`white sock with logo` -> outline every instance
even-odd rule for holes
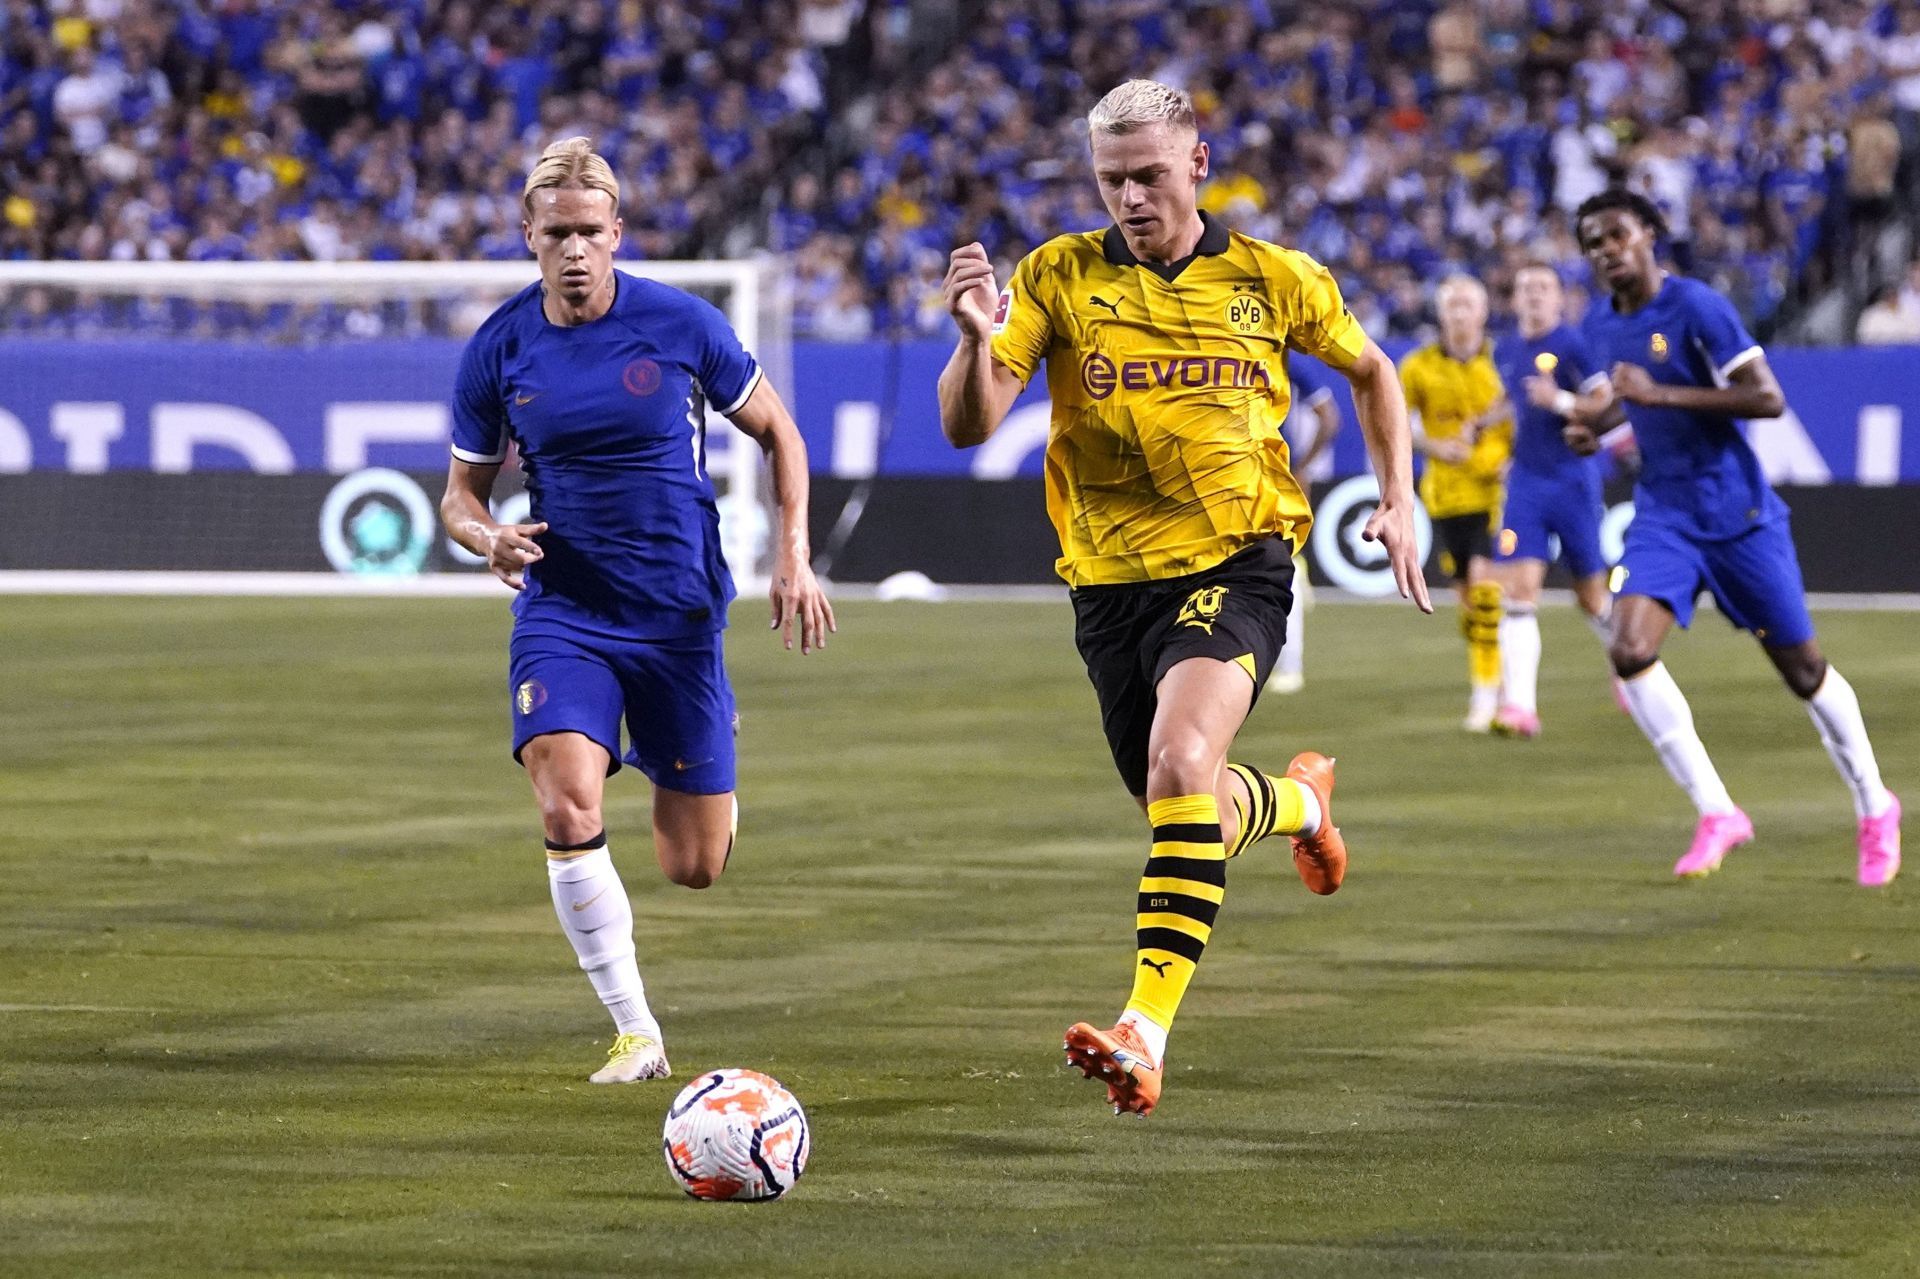
[[[1507,705],[1529,712],[1537,711],[1537,678],[1542,649],[1541,633],[1534,606],[1529,604],[1511,604],[1500,623],[1499,640],[1502,668],[1503,700]]]
[[[1686,792],[1702,815],[1729,814],[1736,808],[1696,732],[1689,705],[1664,664],[1656,661],[1652,666],[1620,683],[1633,719],[1654,748],[1675,782]]]
[[[1134,1010],[1128,1010],[1122,1014],[1119,1025],[1133,1027],[1152,1056],[1154,1067],[1164,1066],[1165,1052],[1169,1031],[1152,1019]]]
[[[548,866],[551,895],[559,921],[593,987],[614,1018],[619,1033],[639,1033],[658,1040],[661,1030],[647,1003],[644,984],[638,970],[630,902],[604,841],[586,851],[559,856],[549,849]]]
[[[1892,797],[1882,781],[1876,758],[1866,731],[1855,691],[1840,673],[1830,665],[1820,687],[1805,703],[1823,744],[1851,794],[1858,818],[1877,817],[1891,806]]]

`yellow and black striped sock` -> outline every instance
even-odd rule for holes
[[[1148,808],[1153,844],[1140,886],[1137,910],[1137,957],[1132,995],[1126,1007],[1169,1029],[1208,940],[1225,888],[1225,855],[1216,797],[1206,794],[1165,798],[1151,803]]]
[[[1462,630],[1468,642],[1471,681],[1476,686],[1498,685],[1500,681],[1499,629],[1502,613],[1502,591],[1498,582],[1476,582],[1469,586],[1462,617]]]
[[[1305,806],[1298,783],[1288,778],[1276,778],[1250,766],[1230,763],[1227,767],[1231,773],[1238,777],[1248,793],[1248,800],[1244,806],[1237,794],[1232,797],[1240,822],[1236,837],[1226,850],[1227,859],[1238,857],[1255,843],[1274,834],[1291,834],[1300,831],[1305,818]]]

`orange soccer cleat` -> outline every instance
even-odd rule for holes
[[[1105,1032],[1083,1021],[1067,1029],[1063,1045],[1069,1063],[1090,1078],[1098,1077],[1108,1085],[1108,1099],[1116,1114],[1131,1113],[1144,1118],[1156,1108],[1162,1090],[1163,1072],[1133,1027],[1122,1023]]]
[[[1291,840],[1294,863],[1305,885],[1316,894],[1328,896],[1339,889],[1347,866],[1347,853],[1343,838],[1332,818],[1330,801],[1335,782],[1333,759],[1311,751],[1297,754],[1286,769],[1286,776],[1309,788],[1314,794],[1320,807],[1321,819],[1318,831],[1311,836],[1294,835]]]

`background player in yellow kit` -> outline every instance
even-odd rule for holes
[[[1089,113],[1094,176],[1113,225],[1104,231],[1058,236],[1026,257],[996,299],[991,261],[977,242],[953,251],[944,292],[962,335],[938,386],[944,434],[959,448],[985,442],[1044,360],[1053,414],[1046,459],[1047,502],[1063,551],[1056,568],[1073,589],[1077,643],[1095,688],[1109,745],[1128,790],[1146,809],[1154,843],[1139,890],[1133,995],[1112,1031],[1079,1022],[1065,1036],[1069,1061],[1105,1080],[1116,1112],[1149,1113],[1160,1099],[1167,1031],[1208,941],[1225,888],[1225,861],[1270,833],[1292,834],[1295,865],[1312,891],[1330,894],[1341,882],[1347,854],[1331,816],[1332,760],[1306,751],[1278,778],[1225,757],[1281,647],[1292,596],[1292,557],[1312,521],[1279,430],[1288,408],[1287,349],[1312,354],[1349,377],[1383,495],[1365,533],[1385,546],[1400,590],[1430,612],[1413,537],[1410,434],[1394,366],[1353,320],[1329,272],[1305,255],[1233,233],[1195,206],[1210,160],[1185,92],[1138,79],[1114,89]]]
[[[1463,727],[1472,732],[1490,732],[1499,707],[1501,591],[1493,572],[1491,535],[1501,506],[1504,474],[1512,452],[1512,421],[1486,332],[1488,298],[1484,285],[1469,276],[1451,275],[1436,291],[1440,339],[1409,354],[1399,368],[1408,407],[1417,424],[1416,441],[1428,460],[1419,485],[1441,552],[1441,568],[1455,583],[1461,607],[1462,630],[1468,645],[1471,695]]]

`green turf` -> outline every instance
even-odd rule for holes
[[[1305,745],[1337,754],[1353,870],[1337,898],[1310,898],[1272,843],[1235,865],[1222,921],[1177,1031],[1165,1105],[1147,1123],[1114,1119],[1056,1051],[1067,1022],[1117,1013],[1131,970],[1131,905],[1145,832],[1111,774],[1063,605],[849,605],[825,655],[780,654],[744,609],[730,643],[744,717],[742,847],[720,886],[700,894],[670,887],[649,867],[644,783],[625,773],[611,786],[610,829],[635,898],[644,967],[682,1079],[704,1067],[748,1064],[781,1076],[809,1107],[814,1163],[793,1197],[772,1206],[696,1205],[671,1186],[657,1148],[670,1086],[588,1087],[608,1030],[550,915],[534,810],[505,749],[504,608],[481,602],[73,601],[0,600],[0,1273],[23,1274],[753,1275],[1248,1274],[1390,1276],[1920,1274],[1920,944],[1911,894],[1852,885],[1851,808],[1806,719],[1748,644],[1711,619],[1668,656],[1760,841],[1701,884],[1669,879],[1691,812],[1607,694],[1592,639],[1566,610],[1549,610],[1544,739],[1525,746],[1461,736],[1464,661],[1454,623],[1399,607],[1323,606],[1311,618],[1309,690],[1260,705],[1238,754],[1276,769]],[[1861,692],[1892,785],[1920,799],[1920,679],[1910,614],[1832,614],[1821,619],[1828,646]]]

